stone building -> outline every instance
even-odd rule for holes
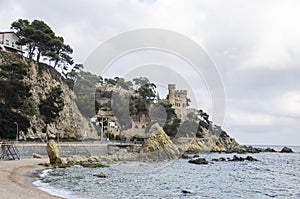
[[[177,116],[177,117],[183,120],[186,120],[188,111],[187,104],[187,90],[176,90],[176,85],[174,84],[168,84],[168,90],[169,92],[167,101],[173,106],[171,107],[175,109],[175,112]]]

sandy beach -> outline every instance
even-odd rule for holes
[[[31,184],[33,179],[26,174],[31,170],[37,168],[44,168],[37,163],[44,163],[50,161],[47,159],[40,159],[28,158],[30,159],[12,160],[0,160],[0,177],[1,175],[0,186],[1,198],[6,199],[17,199],[15,198],[21,199],[44,198],[61,198],[59,197],[53,196],[49,194],[38,189],[38,188]]]

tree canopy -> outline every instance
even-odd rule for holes
[[[61,67],[62,71],[67,69],[68,65],[73,65],[73,60],[71,56],[69,56],[73,53],[73,49],[68,45],[64,43],[63,37],[57,36],[51,28],[44,21],[40,20],[34,20],[30,22],[26,19],[19,19],[11,24],[11,29],[16,30],[16,33],[20,38],[17,44],[26,46],[27,48],[28,58],[32,59],[36,56],[36,61],[39,62],[42,56],[47,57],[50,61],[54,61],[54,68]]]

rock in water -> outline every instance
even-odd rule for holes
[[[62,164],[62,161],[60,157],[59,156],[59,151],[57,145],[55,141],[51,139],[47,144],[46,149],[50,162],[50,164],[54,165],[58,164]]]
[[[236,156],[235,154],[233,157],[234,158],[227,160],[230,161],[246,161],[244,160],[251,161],[259,161],[251,156],[247,156],[246,158]]]
[[[107,178],[107,175],[101,172],[102,173],[96,174],[94,174],[92,175],[100,178]]]
[[[280,152],[281,153],[293,153],[293,150],[292,149],[287,147],[283,147]]]
[[[209,163],[206,159],[202,158],[196,158],[198,159],[193,159],[189,160],[189,163],[198,164],[209,164]]]
[[[187,194],[191,194],[191,191],[186,190],[182,190],[182,193]]]
[[[140,151],[141,154],[143,154],[147,155],[148,159],[155,161],[159,161],[178,158],[180,153],[176,145],[172,142],[170,138],[164,131],[161,126],[157,123],[156,123],[151,126],[151,127],[149,131],[150,135],[150,137],[144,142]]]
[[[230,161],[243,161],[246,160],[242,157],[238,157],[237,155],[234,155],[232,160]]]
[[[263,150],[265,151],[262,152],[276,152],[276,150],[272,148],[269,147]]]
[[[249,161],[259,161],[251,156],[247,156],[245,159]]]
[[[190,157],[186,154],[182,154],[181,157],[183,159],[189,159]]]

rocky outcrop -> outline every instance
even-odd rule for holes
[[[251,156],[247,156],[246,158],[236,156],[235,154],[233,157],[234,158],[227,160],[230,161],[246,161],[244,160],[251,161],[259,161]]]
[[[283,147],[280,152],[281,153],[293,153],[293,150],[292,149],[287,147]]]
[[[273,153],[274,152],[278,152],[274,149],[269,147],[263,150],[265,151],[262,152],[269,152]]]
[[[206,159],[202,158],[198,158],[196,159],[192,159],[188,161],[189,163],[196,164],[209,164],[209,163]]]
[[[272,148],[259,148],[250,146],[240,145],[227,151],[225,152],[230,153],[238,153],[240,154],[253,153],[270,152],[278,152]]]
[[[237,155],[234,155],[232,159],[228,158],[227,159],[223,157],[221,157],[218,159],[216,158],[212,159],[212,161],[217,162],[222,161],[220,162],[231,161],[235,162],[242,161],[258,161],[257,159],[251,156],[247,156],[246,158],[242,157],[238,157]]]
[[[62,164],[62,159],[60,158],[59,151],[57,145],[55,141],[51,139],[47,144],[46,149],[50,162],[51,165],[55,165]]]
[[[67,138],[69,137],[82,139],[87,138],[98,138],[97,132],[95,129],[86,118],[82,116],[75,102],[76,97],[72,90],[64,83],[62,78],[60,74],[53,68],[45,64],[38,64],[34,62],[30,62],[29,73],[25,78],[25,82],[32,85],[30,90],[31,96],[31,100],[36,110],[34,115],[30,117],[30,128],[28,129],[27,138],[35,139],[45,137],[45,132],[42,131],[47,125],[48,137],[54,137],[58,135],[62,138]],[[49,124],[46,124],[42,119],[38,110],[39,105],[42,100],[46,98],[46,94],[50,92],[54,88],[58,86],[61,88],[62,92],[61,97],[63,99],[64,103],[63,109],[59,112],[59,116],[55,120]]]
[[[164,131],[161,126],[157,123],[155,123],[155,124],[151,126],[149,131],[150,135],[150,137],[144,142],[140,151],[140,153],[146,155],[149,159],[157,161],[178,158],[180,153],[177,146],[172,142],[170,138]]]
[[[235,148],[239,147],[239,145],[234,139],[229,137],[223,138],[213,135],[204,138],[200,138],[186,139],[184,144],[182,140],[185,138],[179,138],[181,139],[180,143],[181,142],[178,146],[182,151],[185,151],[190,153],[207,152],[224,152],[232,150]]]

